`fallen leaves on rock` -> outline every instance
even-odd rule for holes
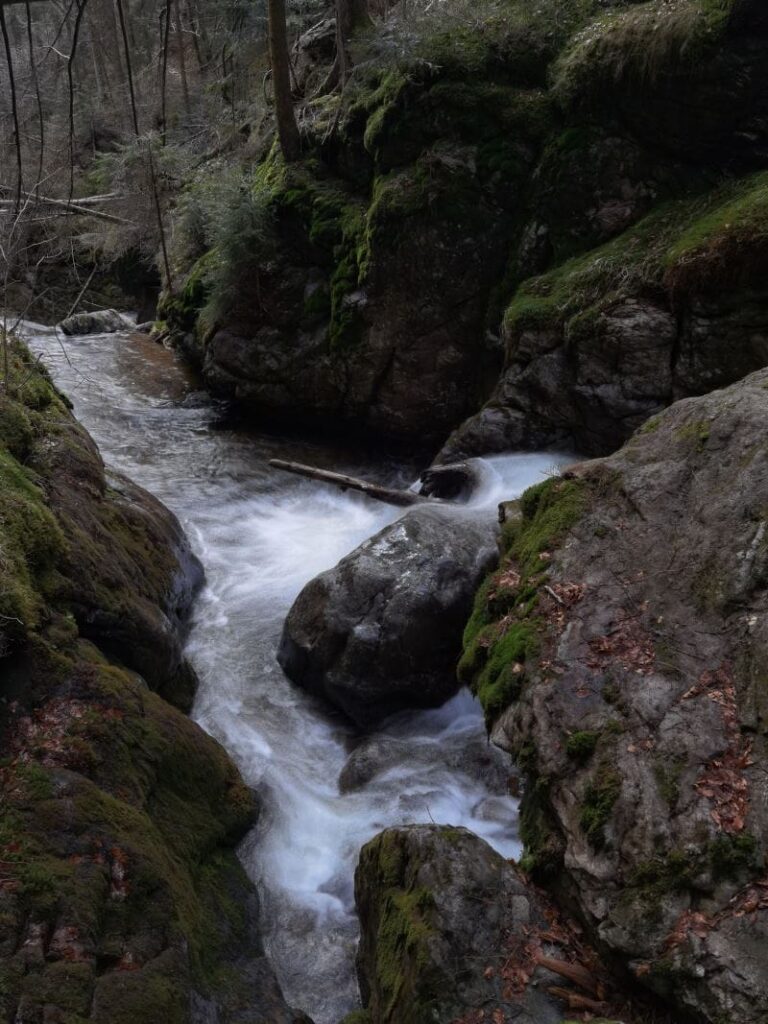
[[[536,889],[528,882],[540,905],[545,924],[524,927],[520,933],[507,936],[499,955],[499,965],[488,964],[483,971],[483,977],[490,983],[500,978],[504,983],[497,1006],[474,1009],[453,1020],[450,1024],[511,1024],[520,1016],[522,1000],[530,985],[546,986],[549,993],[561,1002],[572,1020],[587,1022],[600,1018],[610,1017],[631,1024],[651,1024],[658,1018],[644,1006],[638,1007],[627,1001],[613,984],[597,952],[584,940],[581,927],[575,922],[565,917],[543,891]],[[553,975],[569,984],[552,984]],[[672,1023],[664,1017],[664,1024]]]
[[[652,637],[642,624],[638,613],[624,613],[612,630],[605,635],[592,638],[589,642],[590,656],[587,663],[592,670],[603,670],[614,664],[620,665],[624,670],[643,675],[649,674],[655,666],[655,651]]]
[[[728,747],[721,756],[712,760],[702,768],[695,786],[697,792],[711,802],[710,816],[719,830],[727,834],[736,834],[743,831],[749,807],[749,785],[744,771],[753,764],[751,743],[743,737],[740,729],[735,682],[729,665],[724,664],[715,670],[703,672],[696,684],[683,695],[682,700],[689,700],[705,696],[720,708]]]

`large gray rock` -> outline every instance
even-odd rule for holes
[[[132,331],[136,329],[135,323],[114,309],[106,309],[97,311],[78,313],[64,319],[58,325],[64,334],[68,336],[108,333],[114,333],[122,331]]]
[[[543,883],[551,880],[577,906],[592,935],[678,1012],[712,1024],[763,1024],[768,998],[768,880],[765,873],[768,836],[768,691],[765,666],[768,661],[768,447],[768,369],[725,389],[678,403],[651,420],[615,455],[570,469],[570,479],[552,481],[522,497],[520,521],[511,526],[512,545],[473,620],[483,626],[468,642],[464,662],[479,693],[496,699],[494,737],[517,756],[529,777],[520,816],[528,863]],[[509,670],[516,671],[516,685],[506,690],[506,710],[498,694]],[[523,650],[511,640],[528,632],[537,639]]]
[[[538,954],[560,959],[563,953],[554,938],[553,917],[545,917],[541,903],[510,864],[481,839],[461,827],[415,826],[385,830],[362,849],[355,879],[355,895],[361,926],[357,974],[369,1024],[415,1024],[512,1020],[517,1024],[560,1024],[564,1017],[560,1002],[547,992],[546,984],[563,985],[563,980],[534,963]]]
[[[457,692],[455,665],[461,634],[478,581],[497,558],[497,527],[489,515],[434,505],[416,508],[359,547],[332,569],[315,578],[302,590],[287,618],[277,659],[296,684],[331,701],[362,727],[369,727],[399,709],[437,706]]]

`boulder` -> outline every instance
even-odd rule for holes
[[[579,952],[590,967],[582,967],[574,953],[576,932],[542,901],[514,867],[477,836],[462,828],[419,825],[385,830],[362,849],[355,877],[355,898],[362,928],[357,967],[363,1006],[359,1020],[368,1024],[424,1024],[428,1021],[462,1024],[514,1020],[516,1024],[560,1024],[567,1015],[564,1010],[569,995],[578,991],[559,974],[537,963],[544,956],[551,967],[560,962],[565,970],[583,968],[587,980],[598,969],[596,957],[582,948]],[[549,994],[548,987],[560,987],[566,1003]]]
[[[277,658],[290,679],[310,692],[326,698],[363,728],[371,727],[388,715],[401,709],[438,706],[458,691],[454,665],[460,636],[478,582],[497,558],[497,527],[489,515],[436,505],[416,507],[344,558],[336,567],[316,577],[302,590],[287,617]]]
[[[67,336],[84,335],[106,333],[114,333],[122,331],[134,331],[136,327],[133,321],[113,309],[107,309],[98,311],[78,313],[64,319],[58,325],[59,329]]]
[[[764,778],[768,763],[768,710],[764,668],[768,654],[768,551],[765,495],[768,491],[768,370],[762,370],[725,389],[679,402],[646,423],[616,455],[581,465],[525,494],[506,522],[502,566],[481,593],[465,641],[461,672],[483,701],[497,741],[514,754],[527,778],[520,817],[526,865],[540,881],[557,887],[579,911],[592,937],[680,1014],[710,1023],[759,1024],[768,1001],[768,963],[760,951],[768,940],[767,853],[768,807]]]

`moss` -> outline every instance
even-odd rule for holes
[[[373,1018],[368,1010],[355,1010],[344,1017],[340,1024],[373,1024]]]
[[[760,172],[725,186],[714,196],[714,200],[702,214],[687,225],[668,249],[665,262],[673,267],[677,262],[693,258],[722,241],[723,237],[745,233],[763,236],[768,234],[768,172]]]
[[[159,965],[154,968],[150,966],[140,971],[115,971],[103,978],[100,983],[100,1001],[109,1006],[109,1024],[134,1024],[138,1022],[155,1022],[161,1020],[167,1024],[187,1024],[189,1017],[189,996],[183,977],[176,976],[170,968]]]
[[[66,546],[60,527],[46,505],[44,496],[34,479],[9,453],[0,448],[0,568],[4,582],[0,594],[0,613],[7,645],[19,642],[28,632],[40,624],[44,609],[46,592],[55,583],[54,570],[58,560],[65,554]]]
[[[524,674],[524,665],[527,659],[535,656],[539,648],[539,634],[541,627],[537,622],[529,620],[515,623],[491,646],[489,655],[481,671],[473,681],[473,690],[482,704],[487,720],[491,722],[519,696]]]
[[[601,733],[588,731],[577,731],[568,736],[565,747],[567,756],[580,763],[584,763],[590,759],[596,749]]]
[[[736,880],[745,870],[758,867],[758,843],[756,838],[753,834],[744,832],[739,834],[718,836],[709,846],[708,853],[713,875],[717,879]]]
[[[53,786],[51,773],[38,764],[30,763],[18,766],[16,770],[16,777],[23,786],[29,799],[34,800],[50,799],[53,795]]]
[[[763,278],[768,259],[768,173],[762,172],[738,181],[730,182],[702,194],[658,204],[650,214],[615,239],[584,254],[566,260],[546,274],[521,283],[506,310],[504,321],[513,351],[516,337],[528,330],[560,329],[571,345],[600,334],[604,314],[620,300],[644,290],[667,290],[673,296],[704,294],[712,287],[750,287]],[[643,430],[654,430],[658,421],[652,419]]]
[[[707,558],[693,578],[691,593],[697,609],[701,612],[707,612],[722,609],[726,601],[726,596],[724,584],[726,576],[715,554]]]
[[[432,894],[417,882],[418,866],[406,858],[399,836],[385,832],[376,838],[361,854],[360,874],[375,885],[375,904],[378,908],[372,932],[365,940],[368,944],[371,963],[374,976],[371,980],[371,1017],[382,1022],[417,1024],[431,1017],[430,1009],[436,997],[433,972],[428,945],[433,933],[429,918],[433,903]]]
[[[305,299],[303,309],[303,319],[310,327],[319,322],[323,322],[329,320],[331,313],[331,296],[329,290],[326,286],[321,284],[313,288],[309,294]]]
[[[715,882],[734,881],[744,877],[745,872],[758,868],[758,844],[756,838],[747,832],[735,836],[721,835],[696,852],[676,849],[637,865],[627,878],[624,899],[639,903],[646,913],[657,914],[665,898],[671,893],[695,891],[699,884],[698,879],[709,874]]]
[[[527,490],[520,500],[520,516],[507,521],[503,529],[502,544],[505,553],[499,570],[487,578],[476,595],[473,611],[464,631],[462,656],[458,666],[458,678],[479,697],[489,724],[517,698],[526,679],[526,665],[538,656],[546,631],[546,622],[538,613],[539,587],[545,577],[549,549],[556,547],[584,513],[587,506],[585,483],[554,478]]]
[[[675,431],[673,436],[678,440],[690,446],[697,452],[701,452],[705,450],[710,435],[711,425],[709,421],[691,421]]]
[[[568,532],[584,515],[586,508],[586,484],[582,481],[553,478],[527,490],[521,500],[523,517],[521,522],[511,524],[503,533],[508,553],[519,567],[524,577],[535,576],[542,569],[542,556],[560,543]]]
[[[43,1007],[47,1004],[68,1015],[65,1019],[66,1024],[70,1024],[73,1015],[79,1015],[84,1019],[89,1018],[94,979],[94,970],[90,963],[62,962],[52,963],[44,974],[33,973],[24,980],[22,991],[27,1007],[34,1006]]]
[[[624,86],[638,89],[680,69],[694,68],[718,42],[730,14],[732,0],[654,0],[625,9],[619,8],[602,14],[575,37],[560,60],[556,71],[554,88],[562,102],[611,104],[610,88],[620,89]]]
[[[31,449],[34,437],[34,431],[28,411],[19,401],[14,401],[9,395],[0,393],[0,441],[17,460],[22,461],[27,457]]]
[[[551,880],[559,872],[562,860],[562,846],[558,831],[551,814],[549,802],[549,781],[536,775],[531,768],[531,757],[528,757],[526,772],[528,779],[520,807],[520,836],[524,846],[524,854],[520,862],[521,868],[538,881]]]
[[[665,755],[660,755],[654,758],[653,770],[660,794],[670,808],[674,808],[679,797],[680,785],[680,777],[685,766],[685,757],[681,755],[677,757]]]
[[[609,819],[611,811],[621,792],[621,778],[617,771],[607,762],[603,762],[598,767],[587,786],[580,814],[580,825],[593,847],[600,849],[606,844],[605,827]]]
[[[407,1020],[396,1010],[404,993],[404,973],[412,971],[417,972],[417,976],[427,968],[429,956],[426,943],[432,934],[432,930],[425,916],[433,905],[431,893],[427,889],[418,888],[407,892],[392,892],[386,897],[377,933],[376,954],[376,967],[378,986],[381,997],[382,1020]],[[427,1013],[431,998],[420,999],[414,991],[415,1001],[408,1006],[409,1013]],[[424,1017],[413,1017],[415,1021]]]
[[[574,32],[589,19],[601,5],[593,0],[544,0],[532,6],[524,0],[509,0],[502,8],[484,2],[472,9],[472,20],[451,19],[450,14],[431,24],[417,44],[416,55],[424,60],[444,68],[447,75],[454,78],[486,77],[525,86],[542,84],[546,82],[549,66]],[[477,31],[477,18],[481,19],[482,31]]]
[[[636,899],[639,891],[645,903],[651,903],[672,892],[689,890],[700,869],[697,859],[683,851],[673,850],[665,856],[656,858],[639,864],[632,872],[627,879],[631,897]]]
[[[638,430],[637,433],[640,436],[653,433],[657,431],[663,422],[662,416],[658,415],[651,416]]]

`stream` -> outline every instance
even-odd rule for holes
[[[288,1001],[309,1013],[317,1024],[335,1024],[358,1003],[353,963],[357,937],[352,878],[360,846],[387,825],[430,821],[467,826],[508,857],[518,853],[516,801],[508,794],[506,760],[488,745],[478,704],[464,691],[439,710],[396,715],[373,736],[361,737],[354,728],[295,687],[284,676],[274,657],[286,612],[304,584],[404,512],[269,468],[267,460],[277,457],[311,463],[407,487],[422,468],[399,457],[373,455],[332,442],[258,433],[225,425],[224,407],[199,390],[176,356],[142,336],[125,334],[62,338],[53,329],[27,324],[21,332],[74,403],[74,412],[98,442],[105,461],[157,495],[179,516],[205,569],[206,583],[193,612],[187,651],[201,679],[192,717],[227,748],[264,805],[259,822],[243,843],[239,853],[262,898],[264,939]],[[488,510],[549,474],[568,457],[544,453],[509,455],[487,459],[488,481],[472,504]],[[342,772],[355,747],[357,770]]]

